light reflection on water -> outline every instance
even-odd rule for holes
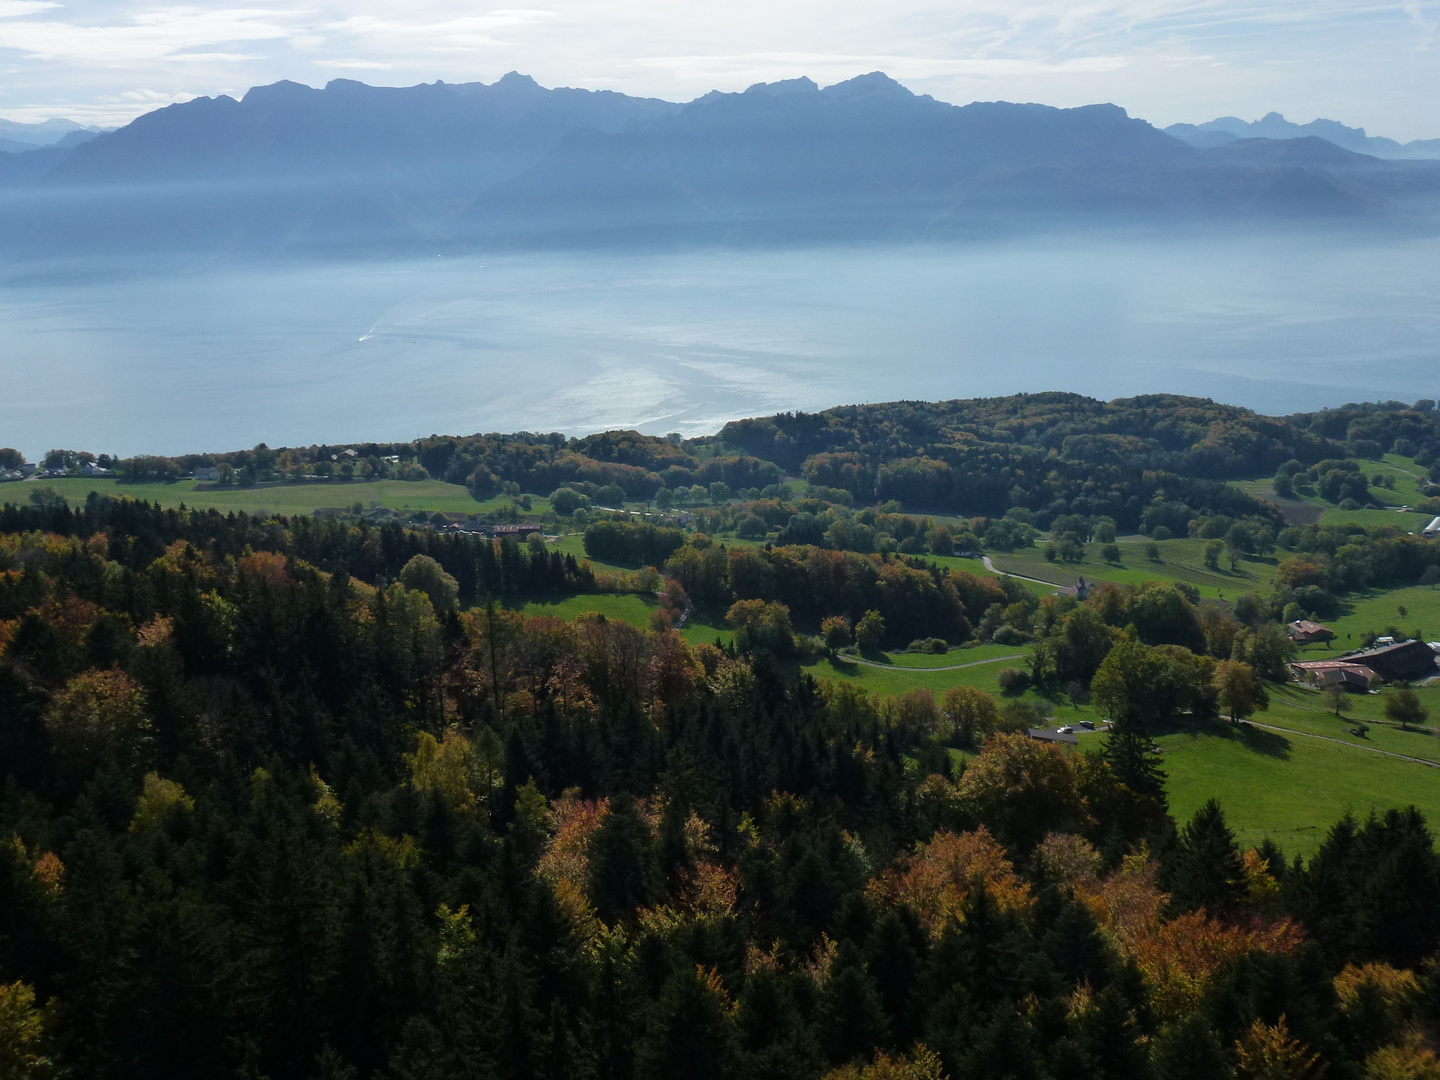
[[[559,430],[576,433],[617,426],[707,434],[729,418],[861,401],[949,398],[1062,388],[1105,398],[1144,392],[1193,393],[1277,413],[1365,400],[1440,396],[1440,241],[1305,240],[1292,236],[1262,240],[1138,241],[1074,239],[938,248],[908,247],[633,255],[515,255],[418,261],[56,272],[54,268],[9,268],[0,287],[0,442],[36,455],[55,445],[125,454],[381,439],[484,430]]]

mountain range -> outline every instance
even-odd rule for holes
[[[34,123],[24,123],[0,119],[0,152],[23,152],[47,146],[73,146],[89,140],[107,129],[84,126],[68,119],[53,118]]]
[[[1440,139],[1416,140],[1403,144],[1388,138],[1368,135],[1363,128],[1351,128],[1333,120],[1318,119],[1302,125],[1289,122],[1279,112],[1270,112],[1258,121],[1247,122],[1235,117],[1223,117],[1199,125],[1175,124],[1163,129],[1169,134],[1194,146],[1205,148],[1219,147],[1241,140],[1258,138],[1284,140],[1316,137],[1357,153],[1393,160],[1440,160]]]
[[[954,106],[914,93],[879,72],[823,88],[806,78],[757,85],[742,93],[715,92],[683,105],[607,92],[545,88],[513,72],[493,84],[434,84],[388,89],[340,79],[319,90],[287,82],[252,89],[242,98],[201,98],[148,113],[125,127],[78,143],[0,155],[0,246],[16,252],[53,255],[164,250],[246,253],[464,250],[472,248],[939,238],[993,231],[1080,224],[1293,221],[1415,225],[1433,223],[1440,208],[1440,162],[1382,160],[1316,136],[1229,139],[1202,147],[1104,104],[1070,109],[999,102]]]

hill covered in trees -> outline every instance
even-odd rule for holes
[[[1427,1077],[1440,1015],[1440,864],[1426,822],[1412,809],[1338,822],[1308,862],[1268,844],[1241,851],[1214,803],[1183,823],[1171,819],[1151,733],[1172,715],[1212,724],[1261,706],[1283,639],[1267,611],[1199,609],[1183,588],[1162,583],[1047,599],[913,556],[800,542],[727,548],[700,533],[601,519],[586,540],[609,556],[640,553],[665,601],[648,630],[591,613],[568,622],[507,609],[507,599],[608,587],[590,564],[531,543],[339,518],[226,516],[96,496],[79,510],[43,496],[0,512],[0,1072],[21,1076],[515,1077],[1094,1078]],[[756,422],[694,444],[635,436],[433,439],[352,457],[499,484],[601,466],[674,492],[706,466],[744,476],[809,470],[821,513],[878,498],[885,469],[904,461],[982,462],[981,445],[1010,470],[1005,506],[1081,519],[1079,498],[1108,507],[1173,505],[1188,470],[1187,500],[1246,498],[1218,481],[1254,462],[1321,462],[1381,439],[1434,440],[1434,409],[1359,409],[1341,419],[1270,420],[1198,402],[1100,403],[1047,396],[996,403],[878,407]],[[1024,736],[1025,714],[972,687],[883,698],[797,673],[793,632],[790,615],[840,642],[886,632],[1033,642],[1029,678],[1083,684],[1114,727],[1093,752],[1071,753]],[[1393,533],[1310,528],[1289,533],[1292,592],[1436,565],[1437,544]],[[669,625],[690,601],[727,610],[733,643],[693,645]],[[334,461],[318,449],[268,453],[271,470]],[[1274,515],[1254,500],[1231,523],[1264,528]],[[897,532],[904,514],[864,509]]]
[[[125,459],[66,450],[51,450],[45,464],[74,472],[88,460],[133,480],[164,480],[204,469],[221,484],[432,477],[467,486],[478,500],[506,491],[544,494],[566,487],[601,505],[649,501],[662,509],[797,494],[779,483],[787,477],[805,480],[808,499],[823,506],[884,506],[911,512],[999,518],[1019,510],[1041,529],[1059,516],[1109,517],[1121,530],[1150,530],[1159,523],[1178,534],[1196,514],[1282,520],[1277,510],[1228,486],[1227,481],[1277,473],[1337,474],[1320,491],[1337,503],[1348,497],[1363,505],[1369,497],[1363,462],[1395,449],[1432,471],[1431,485],[1440,485],[1440,416],[1433,402],[1364,404],[1273,418],[1205,399],[1158,395],[1104,402],[1067,392],[933,403],[895,402],[734,421],[713,436],[693,439],[616,430],[575,438],[531,433],[432,436],[408,442],[302,447]]]

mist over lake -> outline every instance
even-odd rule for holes
[[[1091,235],[988,243],[634,254],[529,254],[357,262],[49,264],[10,263],[0,273],[0,442],[35,456],[56,445],[127,454],[190,451],[516,429],[581,433],[608,428],[704,434],[737,417],[869,401],[966,397],[1065,389],[1104,398],[1152,392],[1194,394],[1279,414],[1357,400],[1412,399],[1440,394],[1440,241],[1291,233],[1239,239],[1220,236],[1176,241]]]

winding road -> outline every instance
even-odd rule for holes
[[[851,656],[835,659],[839,662],[850,662],[887,670],[918,673],[941,672],[960,670],[1010,660],[1020,660],[1024,658],[1022,654],[1013,654],[954,665],[931,667],[907,667],[873,661]]]
[[[1006,572],[995,567],[990,557],[982,555],[981,562],[988,571],[1001,576],[1013,577],[1019,580],[1029,581],[1057,589],[1063,587],[1054,582],[1027,576]]]

